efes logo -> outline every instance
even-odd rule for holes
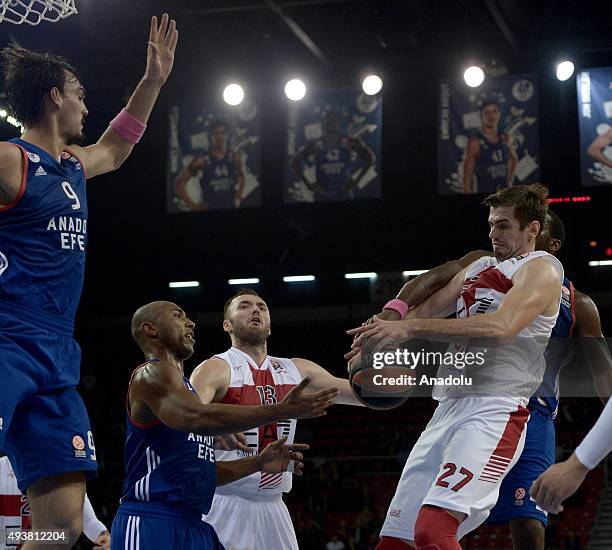
[[[30,161],[31,161],[34,163],[39,163],[40,161],[40,156],[36,154],[31,152],[27,152],[27,155]]]
[[[6,256],[1,252],[0,253],[0,276],[1,276],[8,266],[8,260]]]

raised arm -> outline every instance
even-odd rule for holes
[[[152,18],[148,43],[146,70],[128,102],[125,109],[129,115],[141,123],[146,124],[162,87],[172,70],[178,37],[175,20],[169,20],[168,14],[164,14],[158,26],[157,16]],[[95,144],[83,148],[75,146],[71,146],[82,162],[89,178],[115,170],[125,161],[130,154],[134,145],[134,141],[129,141],[110,126]]]
[[[561,282],[558,272],[547,260],[537,258],[527,263],[516,272],[512,280],[513,285],[503,299],[499,307],[495,312],[482,314],[459,319],[410,319],[396,322],[380,321],[348,331],[349,334],[360,334],[359,338],[354,342],[353,346],[361,346],[366,339],[371,338],[380,345],[396,342],[401,342],[410,338],[437,338],[451,341],[456,338],[488,337],[505,339],[516,335],[539,315],[553,315],[558,305],[561,289]],[[427,307],[429,300],[419,307]]]
[[[316,391],[322,389],[330,387],[336,387],[339,392],[334,401],[337,404],[364,406],[355,396],[351,389],[349,381],[346,379],[336,377],[319,365],[309,360],[298,358],[291,359],[297,367],[303,377],[309,376],[311,379],[311,389]]]
[[[189,206],[191,210],[196,210],[201,209],[201,205],[196,204],[189,195],[186,190],[186,185],[190,178],[196,175],[198,171],[204,169],[206,162],[204,155],[195,156],[188,165],[184,167],[178,175],[175,182],[175,187],[178,197],[182,200]]]
[[[175,367],[167,363],[146,364],[134,374],[130,390],[130,405],[133,417],[138,415],[137,420],[147,422],[156,418],[169,427],[181,431],[191,431],[204,435],[220,435],[250,429],[257,426],[288,418],[304,418],[323,416],[338,392],[335,388],[313,393],[305,393],[304,389],[308,386],[311,378],[306,378],[297,386],[290,391],[281,402],[272,405],[250,406],[240,406],[220,404],[203,404],[197,396],[185,387],[181,375]]]
[[[612,361],[608,347],[602,333],[600,316],[596,305],[588,295],[575,291],[575,300],[574,304],[576,319],[576,328],[575,333],[580,339],[580,345],[592,377],[595,390],[604,404],[607,402],[612,392]]]

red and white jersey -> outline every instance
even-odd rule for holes
[[[467,387],[455,385],[435,387],[434,397],[440,401],[444,398],[465,397],[466,391],[471,395],[487,395],[517,398],[520,403],[525,404],[541,383],[545,369],[544,350],[557,319],[559,310],[552,316],[539,315],[519,332],[508,344],[486,348],[484,359],[484,365],[475,365],[464,369],[463,374],[472,378],[472,387]],[[528,262],[537,258],[542,258],[550,262],[555,268],[559,276],[559,296],[564,275],[564,269],[558,259],[544,251],[536,251],[500,262],[495,257],[483,257],[472,264],[466,272],[464,284],[457,302],[457,317],[462,318],[495,312],[513,285],[512,279],[516,272]],[[457,367],[452,365],[442,365],[438,371],[437,377],[458,376]],[[455,345],[451,345],[448,350],[454,353],[464,351],[477,352],[485,349]]]
[[[301,382],[302,377],[297,367],[290,359],[267,356],[261,366],[257,366],[256,362],[247,354],[232,346],[226,353],[214,356],[225,361],[229,366],[231,375],[228,389],[222,403],[249,406],[275,403],[281,401],[292,388]],[[290,491],[292,484],[292,474],[288,472],[273,474],[257,472],[249,476],[217,488],[216,492],[222,494],[232,494],[248,498],[252,496],[272,495]],[[254,428],[244,432],[247,439],[247,443],[252,449],[252,454],[257,454],[269,444],[284,436],[288,437],[287,443],[293,443],[296,427],[296,419],[287,419],[271,424]],[[239,450],[229,451],[217,450],[215,454],[218,461],[239,459],[249,455]]]
[[[0,458],[0,549],[16,549],[17,545],[4,546],[7,539],[7,534],[13,531],[31,529],[31,516],[29,504],[26,496],[22,495],[18,488],[16,478],[8,457],[5,456]]]

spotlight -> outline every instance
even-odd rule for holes
[[[565,60],[557,64],[556,69],[556,77],[561,81],[565,81],[569,79],[573,75],[575,67],[573,61]]]
[[[235,279],[229,279],[228,282],[229,285],[238,285],[253,284],[257,284],[261,283],[259,278],[237,278]]]
[[[314,275],[297,275],[295,276],[287,276],[283,277],[283,282],[291,283],[298,282],[308,282],[316,280]]]
[[[240,85],[235,83],[232,83],[225,87],[223,94],[223,98],[226,103],[232,106],[237,106],[243,101],[244,97],[244,89]]]
[[[285,94],[287,98],[293,101],[298,101],[304,98],[306,94],[306,87],[303,81],[296,79],[292,79],[287,82],[284,89]]]
[[[364,272],[360,273],[346,273],[344,276],[345,279],[376,279],[377,277],[377,273],[373,272]]]
[[[200,285],[199,281],[176,281],[174,282],[169,282],[169,288],[192,288],[199,287]]]
[[[383,84],[381,77],[375,74],[373,74],[365,77],[362,83],[362,88],[365,94],[370,95],[376,95],[382,90]]]
[[[6,118],[8,114],[6,110],[4,109],[0,109],[0,117],[2,118]]]
[[[484,82],[485,78],[485,74],[482,68],[477,66],[471,66],[465,70],[464,75],[464,79],[467,85],[474,88],[478,87]]]

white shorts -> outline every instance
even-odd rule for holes
[[[248,499],[233,495],[226,495],[215,493],[211,509],[205,520],[213,526],[221,542],[227,550],[299,550],[293,525],[288,510],[280,495],[263,497],[256,499]]]
[[[520,456],[523,448],[529,414],[526,408],[519,405],[515,399],[496,397],[469,397],[441,402],[436,409],[433,416],[409,455],[381,531],[381,536],[388,536],[413,541],[416,520],[421,506],[428,504],[467,514],[458,531],[458,540],[484,522],[497,500],[501,482]]]

